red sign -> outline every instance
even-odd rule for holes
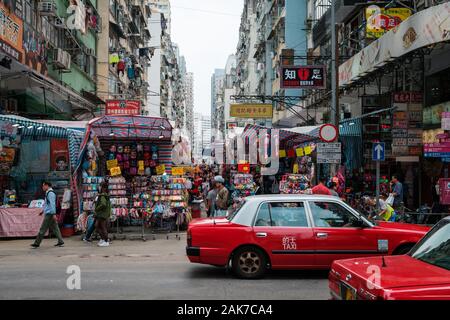
[[[337,139],[338,135],[338,131],[337,127],[331,124],[325,124],[320,128],[319,135],[320,139],[325,142],[330,143],[328,142],[333,142]]]
[[[141,113],[141,102],[137,100],[108,100],[106,103],[106,115],[140,115]]]
[[[248,164],[238,164],[238,172],[243,173],[250,173],[250,165]]]
[[[69,154],[68,141],[65,139],[51,139],[51,171],[69,171]]]
[[[288,89],[299,89],[303,88],[308,89],[324,89],[326,86],[325,78],[326,78],[325,66],[282,66],[281,69],[281,88]]]
[[[423,99],[423,93],[421,92],[398,92],[394,93],[394,102],[397,103],[422,103]]]

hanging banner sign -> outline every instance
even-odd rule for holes
[[[14,6],[12,1],[0,1],[0,50],[16,60],[23,63],[24,58],[23,41],[23,37],[24,31],[23,22],[20,16],[16,15],[19,13],[16,6],[16,11],[13,11],[13,6]],[[20,4],[21,7],[21,1]]]
[[[106,102],[106,115],[140,115],[141,109],[141,102],[137,100],[109,100],[107,101]]]
[[[264,119],[272,119],[273,115],[273,106],[270,104],[231,104],[230,109],[230,116],[237,118],[246,118],[255,119],[259,118]]]
[[[286,89],[326,89],[326,70],[325,66],[282,66],[281,69],[281,88]]]
[[[401,92],[396,92],[392,95],[394,95],[394,103],[422,103],[423,99],[423,94],[422,92],[414,91],[405,91]]]

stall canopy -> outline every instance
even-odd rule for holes
[[[18,116],[10,115],[0,115],[0,121],[8,122],[20,127],[22,137],[30,137],[38,139],[51,138],[68,139],[71,164],[73,169],[77,164],[80,150],[84,135],[83,131],[71,129],[45,123],[45,120],[32,120]]]
[[[292,146],[298,145],[304,143],[315,141],[319,139],[319,134],[320,126],[308,126],[306,127],[301,127],[285,129],[279,129],[280,141],[280,146],[284,146],[288,144]],[[268,130],[269,134],[273,129],[261,126],[255,125],[247,125],[244,130],[243,137],[251,140],[257,138],[260,130]]]
[[[164,118],[137,116],[105,116],[92,120],[88,125],[89,129],[93,131],[99,138],[113,138],[111,139],[120,138],[125,139],[129,138],[132,139],[139,138],[137,139],[166,140],[171,140],[172,127],[168,120]]]

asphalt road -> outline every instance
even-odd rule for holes
[[[327,272],[271,272],[265,279],[250,281],[236,279],[223,268],[191,264],[185,256],[185,239],[184,234],[180,242],[173,237],[167,240],[163,237],[146,242],[138,241],[116,241],[108,248],[100,248],[93,244],[85,244],[77,237],[66,240],[66,246],[62,248],[53,248],[54,240],[45,240],[38,250],[29,249],[30,240],[0,241],[0,299],[65,299],[69,300],[124,299],[192,299],[196,300],[209,299],[217,300],[238,299],[328,299]],[[81,273],[81,290],[68,290],[67,281],[71,274],[66,274],[67,268],[72,265],[79,266]]]

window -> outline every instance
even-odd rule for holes
[[[430,231],[413,250],[411,254],[412,257],[419,260],[450,271],[450,221],[443,220]]]
[[[352,227],[352,224],[357,218],[350,213],[347,209],[336,203],[330,202],[310,202],[311,209],[314,222],[316,227],[326,227],[339,228]]]
[[[308,223],[305,210],[304,204],[301,202],[293,202],[289,203],[279,202],[272,203],[265,203],[261,206],[259,211],[255,222],[255,226],[266,226],[289,227],[308,227]]]

